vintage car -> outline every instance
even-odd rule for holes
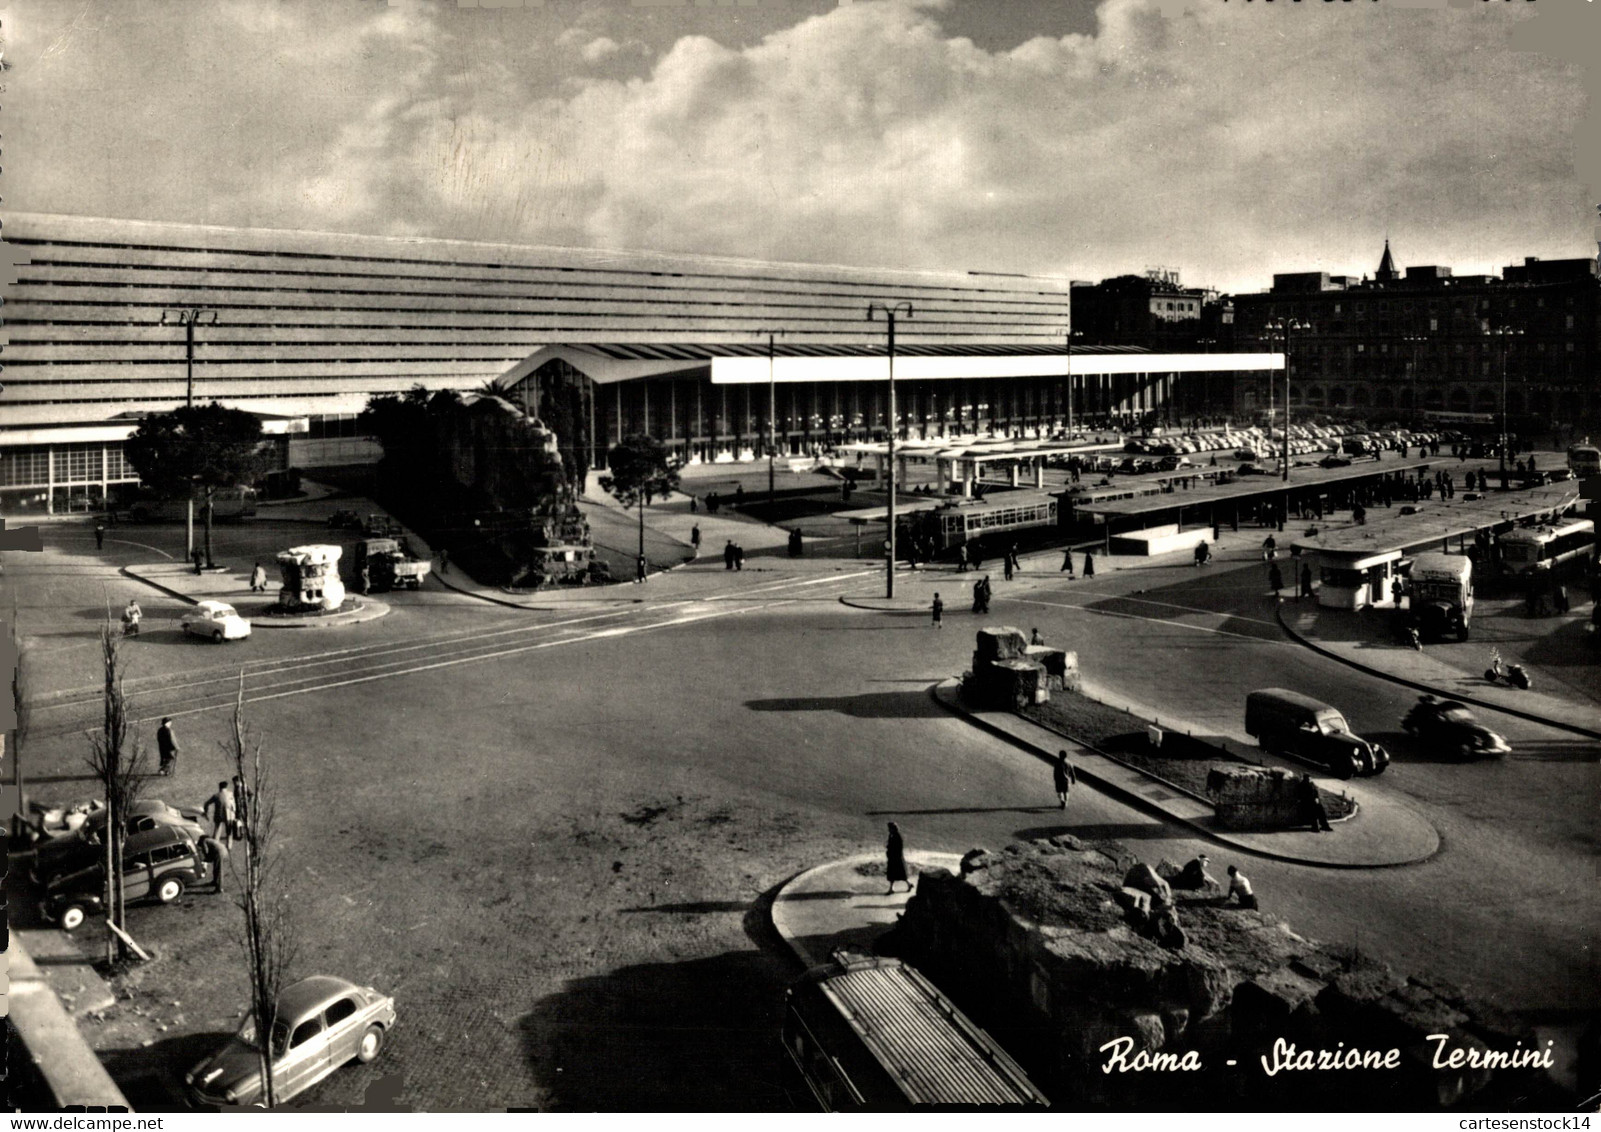
[[[1352,464],[1351,458],[1335,455],[1327,455],[1318,461],[1319,466],[1326,468],[1348,467]]]
[[[251,622],[240,616],[231,604],[206,599],[184,614],[180,621],[180,626],[185,633],[206,638],[218,643],[228,640],[241,639],[249,636],[251,632]]]
[[[103,851],[103,836],[107,812],[103,805],[96,808],[92,804],[82,821],[72,825],[53,825],[50,820],[57,811],[47,811],[42,814],[31,874],[36,884],[48,882],[51,878],[86,867]],[[179,809],[159,800],[137,800],[129,808],[124,828],[129,836],[162,827],[180,828],[196,841],[205,834],[202,812],[192,809]]]
[[[292,984],[280,993],[268,1045],[276,1105],[292,1099],[350,1061],[373,1062],[397,1019],[393,997],[333,976],[316,975]],[[258,1028],[251,1014],[227,1044],[187,1073],[185,1079],[192,1103],[204,1106],[265,1105]]]
[[[196,839],[180,827],[162,826],[131,835],[123,845],[122,872],[125,899],[130,902],[151,898],[162,904],[170,904],[181,896],[187,886],[215,880]],[[57,876],[46,884],[39,908],[44,918],[57,923],[70,933],[83,923],[88,914],[103,912],[105,892],[105,863],[97,859],[78,871]]]
[[[1426,697],[1419,699],[1403,720],[1403,728],[1430,749],[1449,752],[1460,758],[1500,757],[1512,750],[1504,737],[1480,725],[1469,709],[1459,701],[1439,701]]]

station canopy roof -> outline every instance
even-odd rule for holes
[[[510,388],[553,360],[563,360],[599,385],[656,377],[709,378],[715,384],[794,383],[820,381],[881,381],[888,378],[887,344],[773,343],[747,341],[711,343],[578,343],[551,345],[536,352],[497,379],[502,388]],[[1160,354],[1129,346],[1074,347],[1070,356],[1032,344],[960,343],[896,343],[895,376],[907,380],[971,379],[1084,375],[1273,370],[1283,368],[1283,354]]]

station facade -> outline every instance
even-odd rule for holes
[[[137,480],[121,449],[143,415],[213,400],[258,414],[284,468],[364,463],[379,454],[356,420],[371,397],[412,389],[495,391],[537,415],[552,384],[578,385],[588,410],[564,440],[592,467],[620,436],[637,431],[657,435],[686,460],[738,460],[762,451],[771,432],[779,449],[799,453],[833,443],[881,438],[886,431],[887,306],[897,309],[898,432],[902,437],[1050,432],[1076,419],[1158,413],[1170,404],[1174,375],[1193,364],[1129,347],[1086,348],[1069,359],[1070,295],[1068,279],[991,273],[924,273],[674,255],[204,226],[14,213],[3,230],[17,277],[6,293],[4,390],[0,394],[0,507],[7,512],[93,511]],[[188,353],[185,317],[194,321],[192,362]],[[1197,364],[1223,371],[1224,357]]]

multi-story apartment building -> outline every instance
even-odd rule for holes
[[[1491,422],[1504,411],[1516,430],[1547,430],[1556,426],[1593,427],[1601,412],[1597,349],[1601,288],[1595,259],[1527,260],[1505,268],[1501,275],[1456,276],[1448,266],[1414,266],[1398,271],[1387,241],[1376,275],[1357,279],[1318,272],[1276,274],[1271,291],[1234,296],[1236,348],[1286,350],[1289,380],[1280,374],[1271,392],[1263,379],[1244,383],[1239,408],[1249,413],[1282,404],[1287,383],[1291,410],[1381,416],[1416,411],[1474,415]]]

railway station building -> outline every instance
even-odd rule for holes
[[[926,273],[690,256],[206,226],[38,214],[12,214],[3,229],[15,276],[5,296],[5,368],[0,396],[0,506],[7,514],[96,510],[137,482],[121,446],[146,415],[213,400],[257,414],[283,469],[366,463],[380,455],[357,421],[369,398],[416,388],[494,392],[534,415],[563,390],[584,409],[562,440],[578,466],[597,466],[620,436],[643,431],[659,437],[685,461],[736,461],[764,452],[770,434],[778,450],[805,453],[843,442],[880,440],[887,433],[888,307],[897,310],[894,347],[899,436],[1048,435],[1087,418],[1135,418],[1169,408],[1179,375],[1272,369],[1281,355],[1171,354],[1118,345],[1076,347],[1070,357],[1071,297],[1068,279],[993,273]]]

